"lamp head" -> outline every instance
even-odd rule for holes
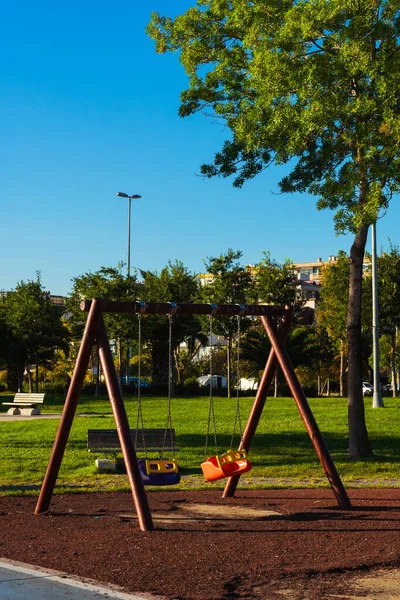
[[[135,194],[130,196],[127,194],[123,192],[117,192],[116,195],[120,197],[135,199],[137,199],[141,198],[141,195]]]

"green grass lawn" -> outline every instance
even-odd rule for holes
[[[328,485],[293,399],[286,398],[269,399],[250,452],[253,469],[243,477],[246,487],[315,486]],[[347,401],[340,398],[318,398],[309,401],[317,421],[344,483],[348,485],[398,486],[398,470],[400,463],[400,401],[385,398],[385,409],[371,409],[371,398],[365,400],[367,424],[375,456],[369,461],[351,461],[347,455]],[[58,419],[0,422],[0,494],[21,493],[36,493],[43,479],[58,425]],[[81,397],[78,407],[78,414],[85,414],[75,419],[58,479],[58,491],[128,489],[127,478],[122,475],[100,475],[96,473],[94,459],[102,456],[88,453],[86,445],[87,429],[115,427],[108,398]],[[176,431],[179,467],[182,477],[180,487],[210,487],[203,479],[199,465],[203,461],[208,405],[208,398],[204,397],[173,398],[173,425]],[[235,399],[215,398],[215,410],[217,422],[219,453],[227,450],[230,446],[235,410]],[[145,427],[164,427],[168,404],[165,398],[145,396],[142,401]],[[61,413],[64,398],[46,395],[42,413]],[[125,401],[131,427],[136,427],[136,398],[127,397]],[[242,419],[244,424],[253,402],[253,398],[242,398]],[[216,452],[212,433],[210,439],[209,456]],[[10,401],[13,397],[3,393],[0,397],[0,401]],[[223,487],[223,482],[217,482],[216,486]],[[2,413],[8,407],[0,407]]]

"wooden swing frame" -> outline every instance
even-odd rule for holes
[[[239,448],[248,452],[264,408],[268,389],[272,381],[276,367],[279,364],[294,398],[311,440],[340,508],[351,509],[351,503],[298,380],[283,343],[289,328],[291,312],[289,308],[260,305],[229,305],[157,303],[106,301],[102,299],[94,299],[90,301],[82,300],[81,309],[89,313],[82,340],[49,462],[35,510],[36,515],[46,512],[49,507],[75,414],[79,398],[84,381],[93,347],[97,344],[103,373],[125,463],[126,470],[140,529],[144,531],[154,530],[153,521],[140,471],[123,399],[103,318],[103,313],[148,314],[214,315],[221,316],[260,316],[272,346],[248,421]],[[228,478],[223,497],[233,497],[239,480],[239,476]],[[282,317],[281,331],[278,332],[276,320]]]

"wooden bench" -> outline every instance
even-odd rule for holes
[[[135,448],[137,453],[142,453],[146,451],[160,455],[162,451],[169,452],[174,452],[178,449],[171,445],[171,436],[174,444],[175,436],[175,429],[168,430],[165,440],[165,445],[163,448],[165,433],[165,429],[138,429],[140,430],[130,429],[131,435],[134,445],[136,440]],[[87,433],[87,444],[89,452],[106,453],[117,453],[121,451],[117,430],[111,429],[103,429],[99,430],[89,429]]]
[[[176,452],[178,449],[174,447],[175,433],[174,429],[167,431],[164,448],[165,429],[138,429],[140,430],[130,429],[131,435],[135,448],[137,454],[148,452],[155,453],[160,457],[162,452]],[[121,449],[119,440],[117,430],[110,429],[94,430],[92,429],[87,431],[87,441],[88,451],[94,453],[120,453]],[[115,462],[107,459],[97,459],[95,462],[98,472],[105,473],[116,472],[123,467],[123,459],[119,459]],[[171,447],[171,436],[174,444]]]
[[[13,402],[5,402],[1,403],[12,407],[7,410],[8,414],[15,415],[39,415],[42,413],[38,407],[39,404],[43,404],[45,395],[44,393],[16,393]]]

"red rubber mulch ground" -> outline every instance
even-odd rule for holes
[[[348,590],[350,575],[359,570],[364,573],[378,566],[400,566],[400,489],[366,489],[350,490],[349,494],[354,506],[352,511],[340,511],[330,490],[282,490],[238,491],[235,498],[222,500],[220,491],[192,492],[154,492],[148,494],[157,530],[145,533],[138,530],[130,494],[108,493],[54,496],[49,514],[33,517],[36,497],[0,497],[0,556],[63,571],[102,582],[116,584],[131,592],[148,592],[162,595],[169,599],[208,600],[245,598],[282,599],[282,589],[297,590],[298,598],[329,598],[331,593],[339,594]],[[251,511],[271,510],[278,514],[267,515]]]

